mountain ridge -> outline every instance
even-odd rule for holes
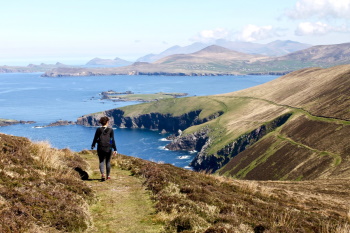
[[[305,49],[312,46],[312,45],[302,43],[289,40],[283,41],[279,40],[271,42],[267,44],[261,44],[249,42],[230,41],[221,39],[211,43],[206,43],[196,42],[190,45],[182,47],[177,45],[169,48],[159,54],[149,54],[137,59],[137,61],[150,62],[154,62],[167,56],[177,54],[185,54],[194,53],[209,46],[214,45],[220,46],[228,49],[237,51],[242,53],[255,54],[260,54],[266,56],[281,56],[299,50]]]
[[[138,62],[129,66],[114,68],[97,69],[74,70],[67,71],[63,68],[57,68],[45,73],[43,76],[76,76],[99,75],[166,75],[195,76],[216,75],[269,74],[284,74],[304,68],[315,67],[327,67],[344,64],[348,64],[350,60],[350,43],[321,46],[316,46],[284,56],[275,58],[267,57],[260,55],[243,54],[236,51],[228,50],[225,48],[214,45],[213,47],[207,47],[197,52],[189,54],[183,54],[171,55],[161,59],[153,63]],[[314,57],[316,54],[322,54],[321,57]],[[210,50],[212,48],[210,53],[206,49]]]

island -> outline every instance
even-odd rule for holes
[[[32,124],[36,122],[34,121],[25,121],[21,120],[19,121],[17,120],[3,119],[0,118],[0,127],[3,126],[8,126],[18,124]]]
[[[41,128],[52,127],[59,126],[74,125],[77,123],[73,121],[62,120],[58,120],[58,121],[48,124],[50,125],[40,126],[36,126],[33,128]]]
[[[148,102],[157,101],[163,99],[175,98],[180,97],[186,96],[189,94],[187,93],[167,93],[161,92],[150,94],[136,94],[130,91],[120,92],[116,92],[112,90],[108,90],[110,91],[103,92],[99,95],[103,95],[101,99],[107,99],[113,101],[119,102],[120,101],[131,101]]]

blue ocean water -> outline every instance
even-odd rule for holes
[[[111,90],[122,92],[129,91],[137,93],[176,92],[187,93],[192,96],[210,95],[231,92],[254,86],[273,80],[279,76],[225,76],[213,77],[207,76],[201,77],[165,76],[105,76],[48,78],[40,77],[41,73],[23,74],[19,73],[0,74],[0,118],[30,121],[36,121],[35,124],[16,125],[0,127],[0,132],[17,136],[23,136],[35,141],[47,141],[55,148],[67,148],[78,151],[89,148],[96,128],[74,125],[43,128],[34,128],[34,126],[43,126],[58,120],[69,120],[74,121],[82,115],[120,107],[133,104],[138,104],[138,102],[114,102],[106,100],[100,100],[100,92]],[[185,151],[168,151],[163,148],[168,142],[163,139],[167,136],[155,131],[140,129],[119,129],[115,129],[117,146],[120,153],[155,161],[160,161],[173,164],[180,167],[186,167],[196,154]]]

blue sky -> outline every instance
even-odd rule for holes
[[[266,0],[262,1],[254,0],[239,1],[229,0],[132,0],[128,1],[110,0],[11,0],[0,0],[0,65],[26,65],[30,63],[54,63],[58,61],[68,64],[83,64],[94,57],[109,58],[119,57],[131,61],[150,53],[159,53],[168,48],[175,45],[185,46],[195,42],[204,42],[209,43],[217,39],[254,42],[263,44],[276,40],[292,40],[315,45],[322,44],[333,44],[350,42],[350,0]]]

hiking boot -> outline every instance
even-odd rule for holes
[[[110,180],[112,178],[109,176],[108,175],[107,180]]]
[[[106,180],[104,174],[102,174],[101,177],[101,181],[105,181]]]

